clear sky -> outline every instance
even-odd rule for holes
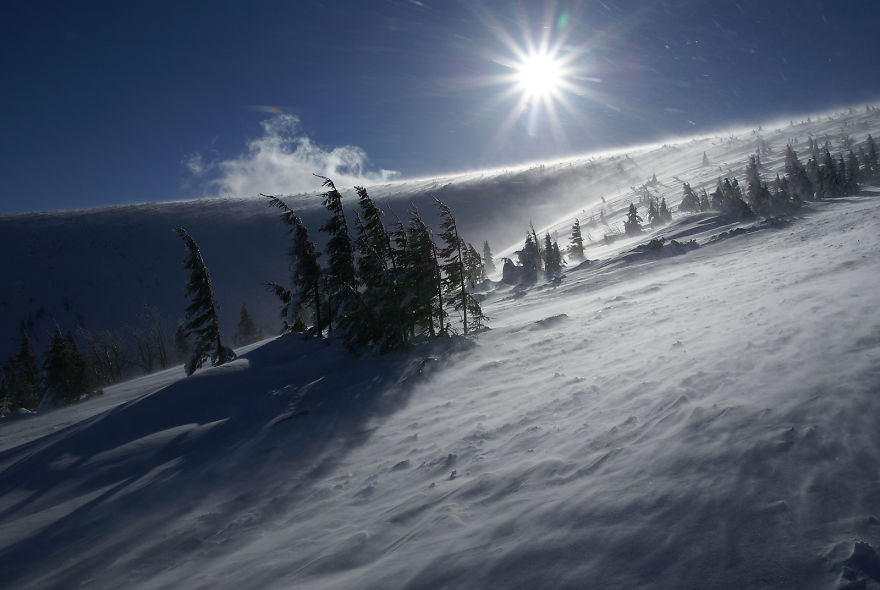
[[[0,133],[0,212],[76,208],[215,195],[252,195],[260,191],[289,193],[320,188],[310,172],[330,173],[342,183],[429,175],[550,158],[713,130],[726,125],[880,99],[880,3],[876,0],[763,0],[759,1],[637,0],[457,2],[453,0],[350,0],[85,2],[7,2],[0,11]]]

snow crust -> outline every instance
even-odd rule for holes
[[[103,396],[56,411],[0,424],[0,569],[3,586],[18,588],[517,588],[833,588],[847,583],[880,586],[873,564],[880,546],[880,315],[880,189],[870,186],[858,196],[812,204],[785,222],[735,222],[697,214],[643,238],[593,245],[586,254],[596,262],[569,270],[559,286],[489,288],[483,305],[492,326],[471,340],[438,341],[403,355],[355,358],[336,345],[286,336],[239,351],[238,361],[184,378],[180,367],[109,388]],[[700,247],[671,257],[635,249],[657,236],[697,241]]]

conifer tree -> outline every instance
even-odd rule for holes
[[[482,260],[484,267],[486,275],[490,275],[495,273],[497,269],[496,268],[493,257],[488,241],[484,241],[483,247],[483,251]]]
[[[641,225],[642,219],[638,214],[635,205],[631,203],[628,210],[627,219],[624,223],[624,226],[626,235],[636,235],[641,234],[643,230]]]
[[[544,240],[544,270],[546,279],[551,281],[558,278],[561,274],[564,261],[557,243],[552,240],[550,234],[546,233]]]
[[[823,186],[826,197],[833,198],[842,196],[842,185],[840,172],[830,152],[830,146],[827,141],[822,153],[822,161],[821,168],[823,172],[823,177],[824,181]]]
[[[309,240],[308,232],[301,220],[285,203],[275,196],[263,195],[269,199],[271,205],[281,210],[281,219],[287,226],[292,238],[291,246],[288,251],[291,288],[287,289],[273,283],[267,285],[282,301],[282,316],[286,331],[303,323],[301,315],[304,307],[311,306],[314,315],[315,335],[320,336],[322,332],[320,286],[322,282],[322,273],[318,260],[317,246]]]
[[[472,244],[468,243],[465,249],[464,254],[467,282],[471,288],[475,288],[477,284],[481,282],[486,278],[486,274],[481,257]]]
[[[52,403],[70,404],[78,400],[87,389],[85,364],[71,335],[65,338],[56,323],[55,329],[45,355],[44,366],[46,390],[46,399]]]
[[[328,258],[328,265],[325,272],[325,283],[330,304],[331,332],[335,329],[341,332],[343,339],[347,339],[347,334],[354,316],[362,309],[358,294],[358,285],[353,244],[342,206],[342,196],[329,178],[315,175],[323,179],[323,186],[328,190],[322,194],[324,207],[331,213],[331,218],[318,229],[329,235],[326,251]]]
[[[350,344],[356,348],[368,346],[380,352],[388,351],[407,343],[406,323],[403,317],[402,293],[398,284],[399,274],[392,245],[392,240],[381,219],[383,214],[363,187],[355,187],[363,217],[356,215],[357,237],[355,241],[358,257],[358,281],[362,288],[360,295],[361,311],[352,320]]]
[[[659,216],[661,223],[666,224],[670,223],[672,220],[672,215],[670,211],[666,202],[665,197],[663,197],[660,202],[659,209]]]
[[[569,254],[576,260],[581,260],[585,258],[584,249],[584,243],[579,221],[577,218],[575,218],[570,237]]]
[[[402,253],[402,270],[401,283],[404,295],[403,299],[410,336],[414,337],[418,333],[424,333],[432,337],[445,331],[445,312],[443,306],[443,287],[441,279],[441,272],[436,247],[431,236],[431,232],[421,218],[417,208],[413,205],[410,210],[410,221],[405,237],[405,248]]]
[[[449,207],[435,197],[435,201],[440,211],[442,231],[440,237],[445,245],[438,250],[438,258],[442,261],[440,266],[444,274],[443,278],[444,290],[448,295],[453,308],[462,315],[463,334],[467,335],[469,330],[478,329],[482,327],[487,319],[484,315],[479,304],[471,293],[467,292],[463,252],[466,246],[458,232],[456,222]]]
[[[852,150],[849,150],[846,162],[846,190],[848,194],[853,194],[857,192],[858,188],[864,177],[858,158]]]
[[[517,252],[518,261],[522,269],[522,281],[528,283],[537,281],[538,272],[542,270],[542,262],[540,249],[535,239],[533,232],[528,232],[523,249]]]
[[[700,194],[700,211],[705,212],[711,209],[710,203],[709,196],[705,188],[702,188]]]
[[[687,212],[698,212],[701,210],[700,199],[689,184],[686,181],[683,185],[683,198],[679,205],[679,210]]]
[[[790,187],[790,191],[797,200],[803,201],[812,200],[814,196],[814,188],[804,167],[798,158],[797,154],[790,143],[786,148],[785,169],[785,173],[789,179]]]
[[[704,150],[702,161],[700,166],[707,167],[711,165],[707,156],[707,154]]]
[[[259,333],[255,324],[247,309],[245,302],[242,302],[240,310],[240,316],[236,332],[233,338],[234,343],[238,346],[252,343],[259,339]]]
[[[177,228],[176,231],[187,246],[187,254],[183,267],[191,271],[186,292],[191,301],[186,310],[184,333],[193,340],[191,353],[185,363],[185,372],[189,376],[209,359],[214,366],[226,363],[236,358],[234,352],[222,343],[220,335],[219,322],[209,273],[197,244],[183,228]]]
[[[15,399],[12,385],[7,378],[7,374],[11,374],[14,369],[11,359],[9,357],[0,371],[0,417],[7,416],[19,408]]]
[[[648,203],[649,207],[648,216],[648,221],[652,227],[656,227],[659,223],[659,210],[656,198],[650,198]]]
[[[39,362],[30,344],[30,340],[23,323],[20,329],[20,343],[18,353],[9,357],[3,367],[3,373],[4,395],[9,397],[10,411],[22,408],[31,410],[37,408],[43,396],[43,390],[39,373]]]
[[[759,161],[757,156],[751,154],[746,169],[746,175],[747,187],[746,192],[747,202],[751,209],[758,214],[765,214],[769,212],[771,207],[771,196],[769,191],[760,176],[759,167]]]

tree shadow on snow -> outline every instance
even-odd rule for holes
[[[228,365],[204,370],[154,393],[119,406],[99,416],[0,454],[0,463],[10,465],[0,475],[0,496],[12,499],[0,505],[0,529],[16,532],[0,542],[0,566],[6,582],[22,581],[35,571],[48,572],[41,587],[64,587],[99,574],[115,559],[138,571],[169,567],[169,561],[191,551],[221,551],[225,542],[246,533],[267,519],[280,517],[313,489],[310,484],[332,476],[341,459],[368,440],[379,420],[403,407],[435,362],[426,362],[456,349],[455,342],[436,342],[407,353],[377,357],[354,357],[339,346],[290,335],[253,350]],[[70,565],[51,571],[64,561]]]

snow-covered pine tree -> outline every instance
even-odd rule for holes
[[[356,215],[357,236],[355,242],[358,258],[358,279],[362,288],[361,297],[363,308],[353,319],[350,345],[356,348],[369,347],[379,352],[385,352],[407,344],[407,336],[402,308],[402,295],[398,285],[398,270],[396,266],[391,237],[382,223],[382,211],[377,207],[364,187],[355,187],[363,217]]]
[[[827,141],[822,151],[822,159],[821,168],[823,172],[825,196],[828,198],[834,198],[842,196],[842,185],[840,173],[833,157],[830,152],[830,145]]]
[[[801,202],[814,199],[814,188],[805,169],[792,145],[790,144],[786,147],[785,168],[785,173],[789,180],[790,186],[790,192],[793,197]]]
[[[650,198],[648,203],[649,207],[648,216],[648,221],[653,228],[659,225],[659,211],[658,204],[656,198]]]
[[[544,270],[546,279],[552,281],[560,276],[562,272],[562,267],[564,263],[562,255],[557,243],[552,240],[550,234],[546,233],[544,240],[544,247],[543,251],[544,257]]]
[[[438,251],[438,258],[442,261],[440,265],[443,272],[443,278],[444,292],[449,296],[449,300],[455,310],[461,313],[463,332],[466,336],[470,330],[478,329],[482,327],[487,319],[479,304],[466,287],[466,272],[463,252],[466,247],[465,243],[458,233],[456,221],[449,207],[435,197],[435,201],[439,209],[441,218],[441,230],[440,237],[444,244]]]
[[[325,271],[325,281],[330,307],[330,331],[339,331],[344,340],[348,339],[349,328],[354,315],[362,311],[359,298],[354,249],[351,236],[342,206],[342,197],[330,178],[315,175],[323,179],[323,186],[328,190],[322,194],[323,200],[322,204],[330,213],[332,217],[318,229],[329,235],[326,251],[328,258],[328,265]]]
[[[569,241],[569,254],[576,260],[581,260],[585,258],[584,249],[584,243],[579,221],[576,217],[573,224]]]
[[[184,268],[191,271],[186,292],[191,301],[186,310],[185,323],[183,327],[185,335],[192,340],[192,349],[184,367],[188,377],[208,359],[215,366],[231,361],[235,358],[235,353],[221,342],[218,316],[209,273],[198,246],[192,237],[182,228],[175,229],[187,247],[187,255],[184,261]]]
[[[304,326],[302,315],[305,307],[310,307],[314,316],[315,335],[320,336],[322,332],[321,295],[322,271],[317,259],[320,255],[314,242],[309,241],[308,232],[302,221],[293,210],[277,197],[268,195],[262,195],[269,199],[269,204],[281,210],[281,218],[287,227],[292,239],[288,252],[291,287],[288,289],[274,283],[267,283],[267,287],[278,296],[282,303],[282,317],[286,331]]]
[[[711,207],[710,204],[709,196],[705,188],[701,188],[700,195],[700,211],[704,212],[709,211]]]
[[[472,243],[467,243],[466,248],[464,253],[467,282],[471,288],[475,288],[477,284],[483,281],[486,277],[486,273],[483,264],[482,259]]]
[[[522,250],[516,252],[519,264],[522,269],[522,282],[527,283],[532,283],[537,280],[538,272],[542,270],[541,252],[532,232],[527,232],[527,236]]]
[[[760,164],[757,155],[750,155],[746,170],[746,180],[747,184],[746,195],[746,200],[750,207],[755,213],[764,215],[770,213],[771,209],[771,196],[769,191],[760,176],[759,166]]]
[[[418,209],[413,205],[410,210],[410,220],[405,236],[405,247],[401,256],[401,284],[403,295],[403,304],[410,338],[422,334],[432,337],[445,332],[445,312],[443,308],[443,289],[437,252],[430,230],[421,218]]]
[[[683,197],[679,205],[679,210],[686,212],[700,212],[700,199],[689,184],[690,183],[684,182],[683,185]]]
[[[666,202],[665,197],[662,197],[659,206],[659,218],[661,223],[666,224],[670,223],[672,220],[672,215],[670,211]]]
[[[707,153],[704,151],[702,160],[701,165],[703,167],[707,167],[711,166],[711,164],[707,156]]]
[[[732,182],[726,177],[723,182],[719,181],[719,188],[721,195],[720,205],[717,209],[727,216],[739,219],[743,219],[753,217],[754,213],[743,198],[742,191],[736,178]]]
[[[643,231],[641,224],[642,219],[638,214],[635,204],[631,203],[628,210],[627,219],[624,223],[625,233],[627,235],[640,235]]]
[[[489,245],[488,241],[484,241],[483,247],[483,251],[482,260],[484,267],[486,275],[490,275],[495,273],[497,269],[494,261],[492,252]]]
[[[858,158],[852,150],[849,150],[847,157],[845,169],[846,169],[846,180],[845,182],[847,194],[854,194],[858,191],[860,183],[863,182],[864,175],[859,162]]]

